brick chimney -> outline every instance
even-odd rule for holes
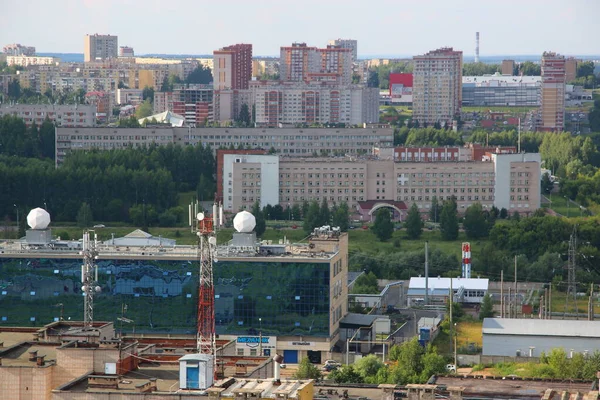
[[[44,360],[45,356],[43,355],[41,356],[37,356],[36,359],[36,365],[39,366],[43,366],[45,365],[45,361]]]
[[[31,361],[35,362],[37,358],[37,350],[32,350],[34,351],[29,351],[29,356],[28,360]]]

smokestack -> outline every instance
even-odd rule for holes
[[[475,62],[478,63],[479,61],[479,32],[476,32],[476,39],[475,56]]]

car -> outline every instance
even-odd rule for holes
[[[96,224],[98,225],[94,225],[93,228],[105,228],[105,225],[103,224]]]
[[[340,362],[333,360],[326,360],[323,364],[323,369],[326,370],[330,370],[336,368],[341,367],[342,364]]]

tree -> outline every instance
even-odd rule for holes
[[[349,383],[363,383],[363,379],[361,375],[357,372],[353,365],[345,365],[337,369],[336,369],[330,373],[328,378],[333,380],[336,384]]]
[[[481,203],[477,202],[467,208],[464,218],[463,222],[463,226],[465,230],[467,237],[471,239],[477,239],[485,237],[488,235],[490,226],[487,221],[483,211]]]
[[[241,105],[239,114],[238,118],[238,122],[239,122],[244,126],[249,126],[251,122],[251,118],[248,105],[245,103]]]
[[[211,69],[207,67],[203,66],[199,66],[190,73],[187,77],[185,81],[188,84],[210,84],[213,80]]]
[[[91,208],[88,203],[84,202],[85,203],[82,203],[77,214],[77,226],[83,228],[88,227],[92,225],[93,217],[92,211]]]
[[[352,290],[352,293],[363,294],[378,294],[379,290],[377,280],[377,278],[373,272],[364,273],[359,276],[354,283]]]
[[[479,319],[482,320],[486,318],[492,318],[494,315],[492,299],[489,293],[486,293],[484,297],[483,298],[479,314]]]
[[[153,107],[149,100],[146,100],[140,104],[136,110],[136,117],[137,119],[141,119],[149,116],[152,115],[153,111]]]
[[[320,226],[320,211],[319,204],[314,199],[308,207],[307,211],[303,213],[304,222],[303,223],[303,228],[306,233],[309,234],[313,232],[314,228]]]
[[[508,216],[508,210],[506,208],[502,208],[500,211],[499,216],[500,219],[506,219]]]
[[[450,200],[445,200],[442,208],[442,212],[440,218],[440,226],[442,238],[445,240],[456,240],[458,237],[459,229],[456,200],[453,196]]]
[[[346,202],[342,202],[339,207],[337,207],[332,217],[332,225],[339,227],[342,232],[346,232],[349,227],[349,210],[348,206]]]
[[[441,215],[442,207],[442,206],[439,202],[437,196],[433,196],[431,206],[429,213],[429,217],[432,222],[437,223]]]
[[[331,220],[331,214],[327,201],[325,197],[323,197],[320,208],[319,220],[321,226],[325,225],[329,225]]]
[[[309,357],[304,357],[299,364],[298,369],[294,377],[296,379],[308,379],[321,380],[322,374],[316,366],[311,363]]]
[[[423,228],[423,224],[419,210],[416,203],[413,203],[408,213],[405,223],[406,230],[408,238],[414,240],[419,239],[422,233]]]
[[[263,235],[266,229],[266,224],[265,217],[263,213],[260,209],[260,205],[258,201],[257,201],[253,204],[251,212],[254,216],[256,220],[256,225],[254,230],[259,237]]]
[[[541,65],[539,64],[534,63],[530,61],[526,61],[522,63],[521,63],[519,67],[520,71],[521,74],[525,76],[540,76],[541,74]]]
[[[542,189],[542,193],[546,194],[550,194],[551,193],[553,188],[554,188],[554,183],[550,178],[550,174],[546,172],[542,177],[542,184],[541,182]]]
[[[154,99],[154,88],[151,88],[147,86],[143,89],[142,95],[142,99],[145,101],[147,100],[151,103],[153,103]]]
[[[379,86],[379,76],[377,72],[375,71],[371,71],[371,69],[368,73],[368,75],[367,86],[373,88],[378,88]]]
[[[371,229],[379,239],[379,240],[384,242],[388,240],[392,237],[394,229],[393,221],[392,223],[391,219],[390,212],[387,208],[382,208],[377,211],[376,218],[375,222]]]
[[[379,358],[379,357],[373,354],[370,354],[365,357],[363,357],[356,362],[355,361],[354,367],[356,371],[365,381],[372,380],[377,374],[380,368],[383,368],[384,366],[383,362]]]

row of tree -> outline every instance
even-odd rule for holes
[[[55,127],[52,121],[50,121],[47,117],[39,127],[34,121],[28,129],[25,124],[22,118],[7,114],[0,118],[0,155],[5,155],[21,157],[32,157],[54,159],[55,155]]]

